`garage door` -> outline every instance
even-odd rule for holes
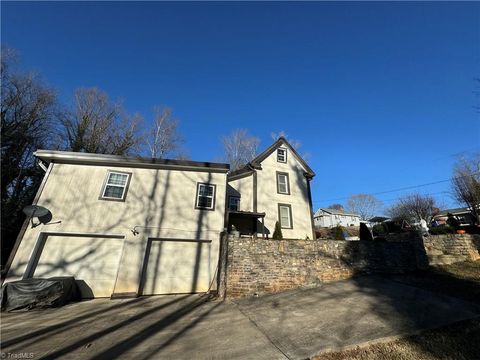
[[[142,282],[142,293],[146,295],[180,293],[184,293],[207,292],[212,279],[211,266],[211,241],[206,241],[166,239],[150,239],[148,243],[143,277]]]
[[[123,242],[123,238],[110,238],[75,236],[55,236],[49,235],[44,241],[43,249],[41,249],[37,264],[32,277],[74,276],[81,292],[83,298],[102,297],[110,297],[113,292],[122,250]]]

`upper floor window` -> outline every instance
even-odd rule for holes
[[[287,159],[287,150],[284,148],[278,148],[277,151],[277,161],[279,162],[286,163]]]
[[[240,197],[236,196],[230,196],[229,199],[229,210],[234,211],[240,211]]]
[[[285,194],[289,195],[290,193],[289,184],[289,180],[288,173],[277,172],[277,192],[280,194]]]
[[[197,183],[196,208],[201,209],[214,210],[215,200],[215,185],[209,184]]]
[[[108,171],[106,180],[104,184],[100,198],[108,200],[119,200],[121,201],[125,199],[130,178],[131,173],[118,172],[112,171]]]

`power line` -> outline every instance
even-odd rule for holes
[[[457,152],[442,156],[430,159],[428,159],[428,163],[431,164],[434,162],[454,157],[458,157],[464,154],[473,152],[478,151],[480,151],[480,147],[472,147],[467,149],[461,150]],[[425,168],[425,163],[421,163],[423,164],[410,165],[402,166],[402,170],[407,170],[416,168],[420,167]],[[320,183],[314,181],[313,186],[315,186],[315,187],[320,185]],[[361,178],[364,178],[366,174],[362,174]]]
[[[413,189],[422,187],[429,186],[441,183],[449,182],[453,180],[453,179],[466,177],[474,175],[480,173],[480,171],[471,174],[452,178],[443,180],[416,185],[405,187],[389,190],[373,193],[368,194],[371,195],[380,195],[395,192]],[[314,203],[325,202],[343,200],[345,200],[349,198],[349,196],[345,197],[344,197],[328,199],[316,201]]]

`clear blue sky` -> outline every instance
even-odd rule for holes
[[[480,148],[480,120],[474,107],[479,104],[474,78],[480,77],[480,3],[407,2],[385,3],[287,3],[163,3],[157,2],[135,3],[2,2],[2,43],[19,50],[23,68],[38,70],[50,85],[57,89],[62,100],[67,101],[76,87],[97,86],[114,97],[122,97],[129,112],[139,111],[148,119],[155,104],[170,105],[179,120],[191,157],[196,160],[217,160],[222,152],[220,137],[235,128],[247,128],[262,140],[262,149],[269,145],[271,132],[285,131],[289,137],[302,141],[300,152],[310,154],[309,163],[317,174],[312,184],[314,207],[325,206],[357,192],[373,193],[449,179],[455,154]],[[456,206],[448,193],[450,186],[448,182],[415,189],[423,193],[433,194],[448,206]],[[408,190],[378,195],[388,205]]]

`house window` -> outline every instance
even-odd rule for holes
[[[277,192],[280,194],[285,194],[289,195],[290,194],[289,187],[289,178],[287,173],[277,172]]]
[[[215,200],[215,185],[198,183],[197,185],[196,208],[201,209],[214,210]]]
[[[287,152],[285,148],[278,148],[277,151],[277,161],[279,162],[286,163],[287,159]]]
[[[279,221],[282,229],[283,228],[288,229],[292,229],[293,227],[291,205],[287,204],[280,204],[278,205],[279,217]]]
[[[106,180],[100,198],[108,200],[119,200],[121,201],[125,199],[129,181],[131,173],[116,172],[112,171],[108,171]]]
[[[236,196],[230,196],[229,199],[229,210],[234,211],[240,211],[240,197]]]

